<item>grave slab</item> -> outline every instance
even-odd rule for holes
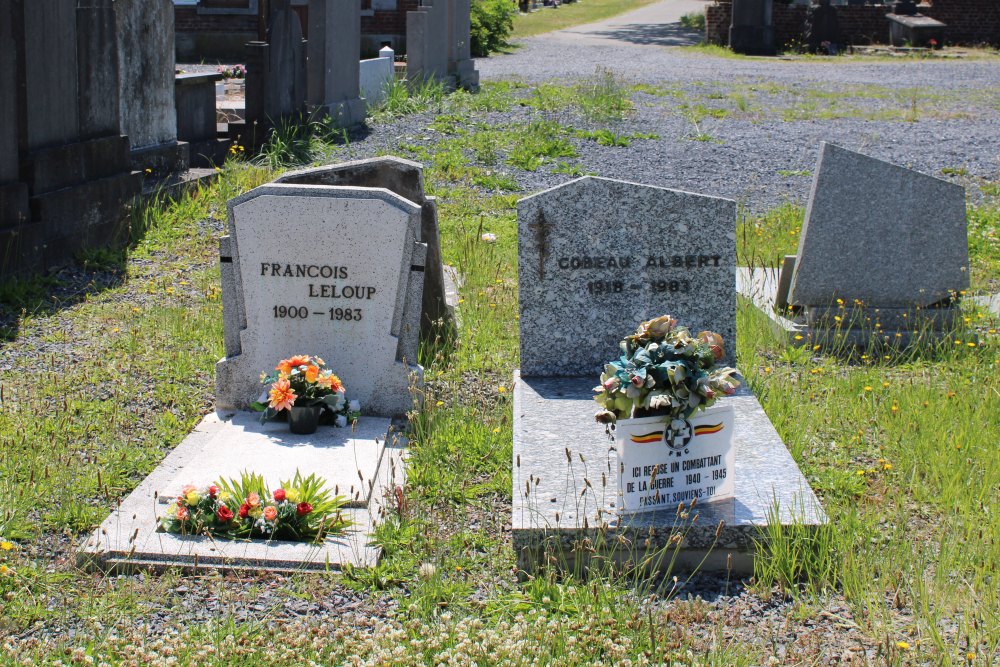
[[[601,555],[632,561],[667,545],[676,519],[675,509],[637,514],[621,514],[616,479],[618,460],[613,443],[594,419],[593,378],[527,378],[514,375],[513,540],[520,570],[533,572],[547,547],[557,549],[569,562],[583,555],[573,548],[585,536],[594,544],[605,543]],[[814,527],[827,523],[825,512],[756,398],[742,385],[736,395],[720,400],[717,405],[731,404],[735,412],[735,498],[696,504],[692,514],[699,514],[680,547],[678,565],[690,567],[702,562],[702,570],[726,570],[730,555],[733,574],[750,574],[753,570],[754,541],[772,520]],[[720,521],[725,523],[715,543]],[[649,539],[641,549],[634,545]]]
[[[238,478],[243,470],[261,473],[271,490],[280,487],[280,480],[291,480],[298,470],[304,475],[314,472],[323,476],[330,488],[349,499],[353,507],[366,507],[391,424],[388,418],[369,417],[359,420],[355,428],[322,426],[312,435],[297,435],[289,432],[287,422],[271,421],[263,424],[259,423],[259,413],[236,412],[223,414],[220,427],[194,462],[180,469],[167,486],[161,489],[160,497],[166,502],[180,494],[181,488],[189,483],[202,488],[221,478],[229,479]]]
[[[387,420],[362,419],[359,423],[365,434],[353,433],[355,452],[381,451],[377,469],[371,474],[370,502],[346,508],[343,514],[355,523],[342,535],[328,538],[319,544],[261,540],[228,540],[170,534],[158,530],[158,519],[166,512],[167,504],[161,493],[175,485],[177,479],[199,473],[207,480],[211,478],[210,467],[217,463],[224,469],[227,464],[214,451],[222,442],[233,445],[227,451],[231,458],[243,460],[244,440],[251,415],[212,414],[207,416],[119,506],[83,544],[78,557],[81,565],[99,570],[164,569],[172,567],[278,571],[282,572],[340,570],[346,565],[365,567],[376,564],[380,549],[369,541],[375,524],[386,513],[386,492],[405,482],[401,458],[406,442],[387,430]],[[254,471],[264,473],[267,479],[283,476],[282,467],[293,467],[300,461],[313,472],[332,480],[345,471],[323,465],[337,466],[342,462],[332,459],[320,461],[296,454]],[[339,437],[323,431],[351,431],[321,426],[317,442]]]
[[[519,567],[529,573],[552,556],[573,568],[597,555],[623,561],[644,558],[669,545],[678,525],[677,504],[691,502],[691,494],[672,495],[663,509],[639,514],[624,512],[618,489],[619,459],[612,440],[595,419],[594,387],[606,360],[617,356],[619,339],[634,332],[640,322],[668,313],[694,333],[706,328],[723,335],[728,364],[733,366],[736,344],[735,239],[736,207],[733,201],[697,194],[599,178],[583,178],[524,199],[518,202],[521,369],[514,377],[513,536]],[[754,540],[770,520],[815,527],[827,522],[821,506],[756,399],[746,387],[715,404],[734,408],[735,496],[698,506],[699,517],[680,542],[677,565],[746,573],[753,568]]]

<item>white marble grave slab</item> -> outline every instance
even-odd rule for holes
[[[169,502],[178,495],[183,485],[192,484],[200,488],[221,479],[238,479],[243,470],[261,474],[270,490],[279,488],[282,480],[291,480],[298,470],[304,475],[314,473],[324,478],[329,488],[349,499],[353,506],[367,506],[390,427],[390,420],[386,418],[366,417],[359,420],[355,428],[321,425],[315,434],[297,435],[289,432],[287,423],[274,421],[260,424],[257,413],[237,412],[230,419],[223,421],[195,458],[177,471],[168,484],[160,490],[161,503]]]

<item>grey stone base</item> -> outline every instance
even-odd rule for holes
[[[603,426],[594,422],[593,378],[523,378],[514,373],[513,540],[519,569],[531,573],[543,562],[553,562],[569,568],[580,567],[595,557],[636,562],[667,547],[679,521],[675,509],[629,515],[621,513],[617,487],[618,458]],[[827,523],[826,514],[756,398],[743,386],[735,396],[722,399],[735,407],[736,497],[697,505],[690,515],[699,514],[680,544],[675,566],[690,567],[700,565],[702,570],[731,570],[735,575],[753,572],[754,540],[761,538],[761,529],[776,517],[782,524],[798,523],[811,528]],[[672,546],[662,562],[655,557],[649,566],[664,569],[671,561]]]
[[[882,346],[888,348],[902,348],[919,343],[934,342],[952,335],[953,328],[961,322],[958,304],[949,307],[920,309],[898,308],[866,308],[838,307],[806,308],[800,313],[794,313],[787,309],[782,313],[774,311],[779,288],[779,273],[777,269],[752,269],[737,267],[737,292],[747,298],[768,317],[773,330],[784,336],[794,345],[820,345],[823,350],[833,351]],[[836,316],[842,317],[840,323],[835,320]]]
[[[327,115],[332,119],[334,126],[344,128],[351,127],[363,123],[367,114],[367,105],[363,98],[358,97],[353,99],[330,102],[311,110],[311,115],[321,119]]]
[[[455,76],[458,87],[470,91],[475,91],[479,90],[480,84],[479,72],[475,67],[475,61],[470,58],[465,60],[460,60],[455,63]]]
[[[103,571],[145,568],[159,570],[171,567],[281,571],[340,570],[346,565],[367,567],[376,564],[381,550],[369,541],[376,522],[389,510],[386,504],[390,490],[405,483],[402,458],[405,442],[388,432],[378,437],[363,437],[346,429],[323,427],[316,437],[334,447],[343,447],[345,438],[358,450],[324,453],[311,446],[312,453],[302,457],[302,473],[316,472],[343,495],[349,495],[348,486],[361,484],[353,464],[335,463],[344,456],[353,456],[370,448],[363,484],[367,492],[367,502],[354,502],[343,513],[354,523],[344,535],[329,538],[319,544],[258,540],[233,541],[159,532],[157,518],[165,513],[169,497],[182,479],[202,484],[209,476],[205,466],[239,468],[242,456],[250,469],[264,474],[273,491],[277,484],[269,477],[287,476],[287,471],[270,471],[254,465],[253,450],[267,433],[275,435],[271,447],[287,447],[287,457],[279,462],[285,468],[295,468],[299,454],[296,443],[309,442],[301,436],[289,436],[278,423],[254,428],[254,415],[209,414],[81,545],[77,559],[83,567]],[[380,427],[388,428],[388,420],[368,420],[367,431]],[[230,465],[220,448],[233,459]],[[221,473],[229,477],[234,470],[226,470]],[[248,440],[247,433],[257,434]]]
[[[224,138],[210,140],[190,142],[190,166],[198,168],[212,168],[216,166],[222,166],[227,158],[232,141]],[[247,150],[251,150],[248,146]]]
[[[131,169],[145,173],[147,169],[152,173],[160,175],[187,171],[190,165],[190,148],[188,142],[174,141],[158,145],[131,150]]]
[[[199,187],[206,187],[218,179],[220,173],[213,168],[193,168],[179,173],[173,173],[161,178],[146,178],[143,183],[142,196],[147,197],[162,193],[175,200],[187,192],[193,191]]]

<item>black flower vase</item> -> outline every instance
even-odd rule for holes
[[[289,429],[291,433],[304,435],[315,433],[318,426],[321,409],[319,406],[291,406],[288,417]]]

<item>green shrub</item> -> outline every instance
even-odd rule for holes
[[[700,12],[692,12],[682,16],[680,20],[681,25],[686,28],[703,32],[706,27],[706,17],[704,13]]]
[[[470,44],[472,57],[484,57],[507,45],[507,39],[513,30],[513,20],[517,10],[516,5],[510,0],[472,0],[471,7],[471,17]]]

